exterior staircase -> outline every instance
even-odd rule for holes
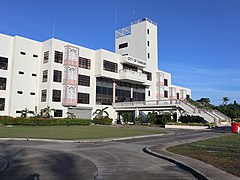
[[[183,112],[189,115],[199,116],[204,118],[207,121],[211,123],[214,122],[218,124],[219,125],[230,125],[231,121],[231,119],[227,116],[220,112],[216,110],[208,111],[210,110],[201,109],[195,106],[184,100],[151,100],[149,101],[143,101],[125,102],[121,102],[113,103],[113,108],[117,111],[131,110],[140,111],[154,111],[152,110],[159,111],[176,111]]]

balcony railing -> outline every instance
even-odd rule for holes
[[[135,21],[131,23],[132,25],[137,24],[144,21],[147,21],[157,26],[157,23],[148,18],[142,18],[142,19]]]
[[[123,70],[119,70],[119,78],[122,79],[126,79],[132,81],[136,81],[141,82],[143,83],[147,81],[147,75],[140,72],[133,71],[126,69],[121,69]]]

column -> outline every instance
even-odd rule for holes
[[[116,92],[115,94],[116,90],[116,84],[117,83],[113,82],[113,103],[115,103],[116,97]]]

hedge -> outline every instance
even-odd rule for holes
[[[0,124],[7,125],[21,125],[38,126],[51,126],[68,125],[90,125],[91,121],[90,119],[82,119],[76,118],[72,119],[68,118],[21,118],[19,117],[15,118],[7,116],[0,116]]]
[[[179,119],[180,122],[185,123],[204,123],[202,124],[209,123],[205,120],[203,119],[205,118],[198,116],[192,116],[188,115],[186,116],[181,116]]]
[[[103,117],[101,118],[93,118],[92,122],[95,124],[106,125],[112,125],[112,123],[113,119],[107,117]]]

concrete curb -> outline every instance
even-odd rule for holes
[[[52,139],[46,139],[28,138],[0,138],[0,141],[9,141],[13,140],[18,141],[34,141],[51,142],[61,142],[78,143],[88,143],[103,142],[120,141],[125,140],[138,139],[143,138],[156,137],[160,137],[160,136],[173,134],[175,133],[165,133],[161,134],[156,134],[140,136],[125,137],[121,138],[109,138],[99,139],[79,140],[70,140]]]
[[[9,163],[7,159],[3,158],[0,157],[0,175],[5,172],[8,168],[9,167]]]
[[[189,172],[195,177],[198,179],[205,180],[207,180],[207,178],[195,169],[189,166],[188,166],[181,162],[174,159],[170,158],[166,156],[164,156],[150,150],[150,149],[146,147],[142,150],[146,153],[157,157],[168,161],[174,164],[175,164],[180,167],[180,168],[185,170]]]

